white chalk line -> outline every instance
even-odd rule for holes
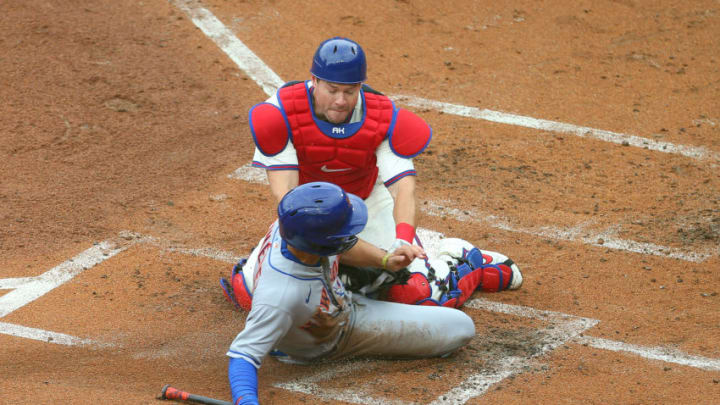
[[[712,371],[720,371],[720,359],[716,359],[688,354],[672,348],[658,347],[648,347],[584,335],[573,336],[572,342],[610,351],[631,353],[647,359],[657,360]],[[543,310],[527,307],[490,301],[485,299],[474,299],[467,302],[465,306],[506,314],[542,320],[546,319],[558,324],[570,321],[578,321],[586,325],[591,324],[596,325],[600,320],[585,318],[558,312]]]
[[[406,95],[391,95],[390,97],[397,102],[413,107],[431,109],[450,114],[498,123],[566,134],[667,153],[677,154],[698,160],[709,159],[720,161],[720,153],[713,152],[704,147],[678,145],[668,142],[662,142],[647,138],[588,127],[496,111],[437,101]],[[285,82],[241,41],[213,14],[196,1],[188,0],[173,0],[177,7],[184,11],[198,28],[209,38],[243,71],[260,86],[269,97]]]
[[[331,363],[315,372],[295,380],[274,384],[275,387],[306,394],[313,395],[321,399],[332,402],[340,400],[351,403],[373,405],[405,405],[409,402],[376,397],[372,396],[378,392],[376,385],[372,380],[359,386],[356,384],[352,390],[330,389],[320,387],[317,382],[330,381],[349,376],[360,371],[371,371],[381,365],[379,361],[362,359],[364,360],[352,360],[347,362]]]
[[[511,356],[505,357],[497,367],[472,375],[449,391],[437,397],[430,405],[465,403],[468,400],[482,395],[492,386],[511,376],[522,373],[525,368],[531,364],[530,360],[541,356],[569,342],[590,328],[594,327],[599,321],[594,319],[579,317],[571,315],[490,301],[485,299],[472,299],[465,304],[466,307],[538,319],[548,322],[546,327],[538,330],[538,334],[543,337],[540,349],[529,357]]]
[[[421,204],[420,209],[429,215],[441,217],[447,216],[459,221],[481,223],[494,228],[510,232],[527,234],[539,237],[581,243],[610,249],[663,257],[698,263],[702,262],[715,255],[711,252],[689,252],[679,249],[650,243],[621,239],[613,236],[613,229],[596,233],[584,230],[582,225],[573,228],[543,227],[536,229],[531,229],[514,226],[507,220],[496,216],[468,210],[462,210],[449,207],[440,202],[428,201],[427,204]],[[266,174],[264,169],[253,167],[249,162],[228,175],[229,178],[255,183],[268,184]]]
[[[463,404],[470,399],[480,396],[489,390],[493,385],[513,376],[521,373],[530,363],[528,360],[517,356],[507,356],[496,369],[491,369],[482,373],[474,374],[465,380],[459,385],[446,393],[441,395],[429,404],[431,405],[450,404]]]
[[[537,229],[530,229],[513,226],[506,220],[493,215],[489,215],[468,210],[462,210],[449,207],[437,202],[428,201],[426,205],[421,205],[420,209],[427,214],[440,217],[447,216],[462,222],[472,222],[483,223],[489,226],[509,232],[522,233],[544,238],[582,243],[594,246],[617,250],[682,260],[690,262],[700,263],[720,252],[713,253],[709,251],[703,252],[689,252],[684,250],[651,243],[622,239],[612,236],[616,232],[612,229],[596,233],[584,230],[584,226],[580,225],[573,228],[563,228],[544,226]]]
[[[14,289],[26,284],[35,278],[29,277],[19,277],[17,278],[12,278],[0,279],[0,290],[10,289]]]
[[[16,310],[39,298],[88,269],[123,251],[127,247],[118,247],[109,240],[99,243],[70,259],[36,277],[27,277],[0,279],[0,288],[13,290],[0,297],[0,318],[4,317]],[[67,345],[85,345],[90,344],[102,347],[106,346],[105,344],[60,333],[8,323],[0,322],[0,334],[4,334],[52,343]]]
[[[409,106],[436,110],[455,115],[498,123],[512,125],[551,132],[563,133],[580,137],[591,138],[612,143],[643,148],[666,153],[677,154],[698,160],[709,159],[720,160],[720,153],[713,152],[704,147],[678,145],[668,142],[662,142],[647,138],[570,124],[496,111],[436,101],[408,95],[396,95],[392,98]]]
[[[28,327],[10,323],[0,322],[0,333],[13,336],[50,343],[72,346],[80,346],[89,345],[101,347],[108,346],[89,339],[84,339],[61,333],[48,331],[41,329]]]
[[[191,0],[174,0],[173,3],[188,15],[196,26],[221,49],[228,55],[233,62],[253,80],[259,85],[268,96],[273,94],[285,82],[273,71],[243,43],[218,19],[208,10]]]
[[[177,253],[199,257],[205,257],[231,264],[236,264],[243,256],[209,247],[197,248],[188,248],[175,246],[171,242],[165,241],[159,238],[128,231],[121,231],[119,236],[124,239],[133,241],[133,243],[150,245],[164,251],[172,253]]]
[[[127,245],[119,247],[114,243],[110,241],[101,242],[70,259],[38,276],[0,279],[0,290],[14,290],[0,296],[0,318],[4,317],[16,310],[34,301],[83,272],[127,249],[131,244],[140,243],[160,245],[158,239],[123,230],[118,237],[131,242]],[[110,347],[115,345],[108,344],[51,331],[4,322],[0,322],[0,334],[65,345],[91,345],[95,347]],[[232,264],[237,263],[241,256],[211,248],[192,249],[169,247],[164,250],[195,256],[201,256]]]
[[[712,371],[720,371],[720,359],[714,359],[700,356],[690,355],[677,350],[664,347],[647,347],[620,342],[597,337],[583,336],[575,339],[575,343],[586,345],[596,348],[610,351],[631,353],[647,359],[655,360]]]

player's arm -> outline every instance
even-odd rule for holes
[[[268,180],[270,187],[271,193],[275,198],[278,204],[286,193],[297,186],[299,182],[299,175],[297,170],[266,170]]]
[[[258,403],[258,386],[257,371],[268,352],[275,347],[276,343],[280,341],[290,328],[293,322],[291,316],[285,311],[266,305],[253,306],[246,320],[244,329],[235,337],[226,355],[230,357],[228,365],[228,377],[234,404],[252,405]]]
[[[393,198],[394,202],[393,216],[396,224],[405,223],[415,227],[416,205],[415,191],[416,187],[416,181],[415,176],[407,176],[400,179],[396,182],[388,187],[388,190]]]
[[[343,264],[345,264],[356,267],[369,267],[380,268],[392,271],[396,271],[407,267],[414,259],[418,258],[422,259],[426,258],[424,250],[418,246],[414,245],[407,245],[401,246],[391,252],[388,252],[360,239],[357,244],[350,250],[342,254],[341,259]]]
[[[415,236],[416,217],[415,182],[416,171],[411,159],[421,153],[430,143],[432,136],[432,129],[424,120],[411,111],[403,109],[397,109],[395,115],[395,124],[387,139],[381,143],[376,154],[380,176],[394,199],[394,209],[393,213],[396,225],[396,240],[393,244],[391,249],[406,243],[412,244]]]
[[[241,358],[230,358],[228,366],[228,377],[232,395],[235,405],[251,405],[258,404],[258,389],[257,368],[252,364],[246,360]]]
[[[412,159],[401,157],[393,154],[386,140],[377,151],[379,173],[393,200],[393,217],[396,229],[396,239],[392,246],[391,250],[402,244],[412,244],[415,236],[416,218],[416,173]]]
[[[432,128],[421,118],[412,112],[401,108],[395,112],[395,124],[387,139],[381,143],[376,154],[380,176],[394,199],[393,216],[395,220],[395,241],[390,249],[392,249],[404,244],[412,244],[415,237],[415,212],[416,208],[415,197],[415,178],[416,174],[412,158],[420,154],[429,145],[432,138]]]

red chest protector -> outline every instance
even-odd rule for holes
[[[364,199],[371,193],[378,175],[375,151],[386,137],[396,114],[392,101],[383,95],[362,91],[361,95],[364,101],[364,117],[360,122],[349,124],[332,124],[315,118],[311,109],[310,95],[304,83],[299,83],[279,89],[278,98],[284,111],[292,136],[292,142],[296,150],[299,164],[299,184],[317,181],[331,182]]]

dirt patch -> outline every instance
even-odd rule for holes
[[[600,322],[586,334],[632,346],[669,348],[702,358],[717,359],[720,333],[719,295],[720,177],[715,157],[720,151],[720,123],[717,30],[720,14],[717,1],[705,0],[668,6],[663,1],[634,1],[490,4],[463,0],[448,9],[428,0],[382,4],[310,2],[207,1],[202,3],[285,81],[308,78],[309,55],[328,36],[345,35],[362,43],[370,63],[368,85],[395,97],[405,95],[595,128],[706,150],[710,158],[694,158],[573,135],[497,123],[426,109],[414,109],[433,126],[433,142],[416,160],[422,208],[444,203],[444,212],[420,211],[421,226],[509,255],[523,268],[526,283],[520,291],[474,297],[591,318]],[[235,259],[249,253],[276,215],[268,187],[227,177],[252,159],[253,143],[247,125],[247,110],[268,95],[171,2],[94,2],[69,5],[30,0],[1,4],[0,85],[3,90],[0,153],[0,279],[36,277],[105,240],[128,248],[0,320],[7,323],[92,339],[108,346],[64,346],[0,333],[1,390],[7,403],[153,403],[164,383],[218,398],[229,398],[224,351],[244,323],[244,314],[232,310],[221,295],[217,278],[228,275]],[[559,345],[547,322],[469,309],[479,333],[470,345],[449,358],[412,361],[360,361],[309,368],[268,361],[260,371],[260,396],[265,403],[353,403],[359,398],[321,395],[353,391],[367,398],[426,403],[467,382],[468,376],[501,372],[508,358],[518,362],[517,372],[466,403],[664,403],[680,397],[692,403],[709,403],[720,395],[717,372],[571,343]],[[586,239],[600,235],[705,256],[699,262],[623,249]],[[312,391],[293,390],[286,385],[323,371],[337,376],[306,384]]]

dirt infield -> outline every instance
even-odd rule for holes
[[[681,2],[638,0],[499,2],[459,0],[446,7],[431,1],[340,2],[143,0],[134,2],[29,0],[0,3],[0,95],[0,172],[0,404],[98,403],[161,404],[155,397],[165,383],[203,395],[229,399],[225,351],[246,317],[225,303],[217,280],[261,238],[274,216],[271,194],[250,167],[254,145],[247,126],[247,109],[268,97],[255,73],[271,70],[284,81],[308,79],[311,55],[321,40],[337,34],[360,41],[370,62],[368,84],[421,115],[433,126],[433,143],[414,161],[419,174],[420,225],[431,239],[439,234],[467,239],[480,247],[508,254],[525,272],[522,290],[497,294],[477,293],[464,310],[475,319],[478,335],[469,346],[447,359],[398,362],[367,360],[302,368],[268,360],[259,371],[261,403],[489,404],[552,403],[717,403],[720,391],[720,0]],[[246,70],[233,57],[246,55],[231,46],[234,40],[246,45],[263,64]],[[228,32],[203,32],[211,14]]]

